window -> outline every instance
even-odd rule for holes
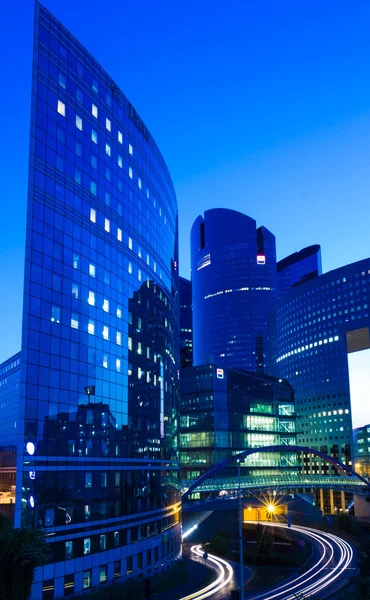
[[[90,183],[90,190],[92,194],[96,196],[97,194],[97,186],[96,182],[92,181]]]
[[[128,271],[131,275],[133,271],[132,263],[130,261],[128,264]]]
[[[92,128],[91,135],[91,139],[96,145],[98,142],[98,136],[97,132],[93,129]]]
[[[84,98],[82,90],[78,88],[76,88],[76,97],[77,101],[83,104],[83,98]]]
[[[68,541],[66,542],[65,543],[65,559],[67,560],[73,558],[73,543],[72,541]]]
[[[95,306],[95,293],[93,291],[89,291],[88,296],[88,302],[91,306]]]
[[[118,241],[121,241],[122,243],[122,229],[118,228],[117,229],[117,237]]]
[[[104,339],[107,340],[109,340],[109,330],[107,326],[103,326],[103,330],[102,334]]]
[[[98,93],[98,82],[94,77],[93,79],[92,88],[95,93]]]
[[[120,307],[117,307],[116,313],[118,318],[122,318],[122,311]]]
[[[139,189],[142,189],[142,182],[141,178],[138,178],[138,185]]]
[[[109,301],[106,299],[104,299],[103,302],[103,309],[105,312],[109,312]]]
[[[52,306],[51,315],[51,321],[53,322],[60,323],[60,307],[54,306]]]
[[[103,534],[101,535],[100,536],[100,551],[104,551],[106,548],[106,536],[107,535]]]
[[[82,131],[82,118],[77,115],[76,114],[76,118],[75,123],[77,128]]]
[[[58,101],[57,110],[59,114],[65,117],[65,104],[59,100]]]
[[[131,239],[129,236],[128,241],[128,245],[129,249],[131,249],[132,251],[133,245],[132,237]]]
[[[121,345],[121,332],[118,332],[117,330],[116,335],[116,341],[117,345]]]
[[[98,167],[98,163],[97,158],[96,156],[92,154],[91,157],[91,164],[92,168],[97,169]]]
[[[107,155],[110,156],[111,156],[111,147],[107,142],[105,145],[105,150]]]
[[[59,72],[59,77],[58,81],[60,86],[65,89],[66,89],[66,76],[64,74],[60,73]]]
[[[126,561],[127,569],[126,574],[128,575],[132,574],[133,566],[133,561],[132,556],[128,556]]]
[[[131,167],[129,167],[129,176],[132,180],[133,178],[133,171]]]
[[[72,312],[71,319],[71,327],[75,329],[78,329],[79,327],[79,318],[77,314],[73,313]]]
[[[119,545],[120,540],[119,531],[115,531],[114,534],[114,547],[118,547]]]
[[[81,185],[82,181],[82,176],[81,171],[76,168],[75,169],[75,182]]]
[[[123,161],[122,156],[118,155],[118,165],[121,169],[123,166]]]
[[[123,142],[123,136],[121,132],[119,130],[118,133],[118,141],[121,145]]]
[[[70,596],[74,594],[74,575],[72,574],[70,575],[66,575],[64,578],[64,596]]]
[[[95,331],[95,325],[93,320],[89,319],[88,324],[88,333],[92,335],[94,335]]]
[[[99,578],[100,584],[104,584],[107,580],[107,565],[102,565],[101,567],[100,565]]]
[[[92,208],[90,208],[90,221],[93,221],[91,222],[96,223],[96,210]]]
[[[129,154],[132,155],[133,155],[133,147],[130,143],[129,145]]]
[[[111,131],[111,122],[107,117],[106,119],[106,129],[109,131]]]
[[[75,152],[78,156],[82,157],[82,147],[81,143],[76,140],[75,143]]]
[[[98,107],[96,105],[92,104],[92,115],[96,118],[98,118]]]
[[[94,264],[90,263],[89,266],[89,275],[95,278],[96,268]]]
[[[121,363],[120,359],[116,359],[116,369],[119,373],[121,369]]]
[[[101,475],[101,487],[107,487],[107,474],[106,472],[102,472]]]
[[[110,194],[109,192],[105,192],[105,201],[106,205],[110,206],[111,202],[110,198]]]
[[[106,218],[105,217],[104,226],[106,232],[110,232],[110,221]]]
[[[104,368],[108,368],[108,357],[105,353],[103,356],[103,366]]]
[[[114,562],[114,578],[118,578],[121,577],[121,561],[119,560]]]
[[[73,268],[75,269],[79,269],[80,258],[79,255],[75,254],[73,256]]]
[[[141,281],[142,279],[142,273],[140,269],[138,269],[138,280]]]
[[[91,569],[83,572],[83,589],[86,589],[91,587],[92,586],[92,582]]]
[[[91,553],[91,538],[85,538],[84,541],[84,546],[83,544],[84,550],[84,555],[87,555]]]

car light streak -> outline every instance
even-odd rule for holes
[[[351,547],[347,542],[335,535],[323,532],[307,527],[291,526],[291,530],[295,531],[311,538],[313,542],[317,544],[321,550],[321,557],[310,569],[303,574],[286,583],[279,586],[273,590],[254,596],[252,600],[272,600],[276,599],[285,600],[294,600],[297,596],[297,594],[301,594],[305,597],[309,597],[315,594],[329,586],[348,568],[353,558],[353,551]],[[269,526],[285,528],[285,524],[272,523],[268,522]],[[339,553],[339,559],[334,559],[337,561],[329,567],[335,555]]]
[[[229,563],[223,559],[210,554],[208,554],[207,560],[215,565],[220,574],[217,579],[206,587],[190,595],[181,598],[181,600],[202,600],[209,597],[225,587],[230,581],[233,575],[233,569]],[[191,552],[202,559],[204,552],[201,545],[197,545],[192,547],[191,548]]]

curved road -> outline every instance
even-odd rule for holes
[[[295,600],[300,597],[307,598],[319,593],[321,599],[331,596],[341,588],[350,575],[348,569],[352,568],[353,554],[352,547],[343,539],[333,534],[302,526],[290,526],[291,530],[309,538],[313,548],[313,553],[307,565],[307,570],[301,575],[291,578],[284,583],[270,590],[254,595],[248,592],[248,586],[245,587],[245,598],[251,600]],[[181,599],[182,600],[202,600],[206,598],[212,598],[219,600],[223,598],[229,598],[230,590],[229,584],[233,576],[233,568],[230,563],[223,559],[209,554],[207,559],[218,572],[218,577],[208,586],[196,592]],[[204,551],[201,545],[196,545],[191,547],[191,552],[198,557],[203,557]],[[278,523],[269,522],[264,523],[270,527],[284,528],[288,526]],[[238,569],[234,564],[235,575],[238,576]]]

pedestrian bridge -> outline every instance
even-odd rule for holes
[[[315,474],[293,474],[288,471],[280,470],[275,475],[263,476],[245,476],[225,475],[225,468],[235,463],[242,463],[246,457],[259,452],[287,452],[287,445],[279,445],[257,448],[250,448],[240,453],[229,456],[221,462],[215,464],[195,479],[182,481],[182,499],[186,500],[194,491],[201,492],[232,492],[240,489],[247,493],[255,493],[277,489],[281,490],[307,488],[334,489],[370,496],[370,481],[357,473],[349,466],[318,450],[303,446],[289,446],[289,452],[314,456],[324,463],[328,465],[331,475]],[[223,471],[223,477],[219,474]]]

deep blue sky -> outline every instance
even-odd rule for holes
[[[45,0],[44,5],[55,14],[103,65],[137,108],[156,140],[170,169],[178,196],[180,216],[180,272],[189,276],[189,233],[192,222],[200,212],[212,207],[230,207],[247,213],[276,234],[279,258],[312,243],[321,243],[325,271],[369,256],[370,196],[370,5],[369,1],[328,0],[247,0],[241,1],[189,0],[185,2],[141,0]],[[1,191],[0,248],[1,287],[0,302],[0,362],[20,348],[22,287],[27,181],[33,6],[32,0],[3,1],[0,22],[0,53],[2,60],[0,107],[0,169]]]

